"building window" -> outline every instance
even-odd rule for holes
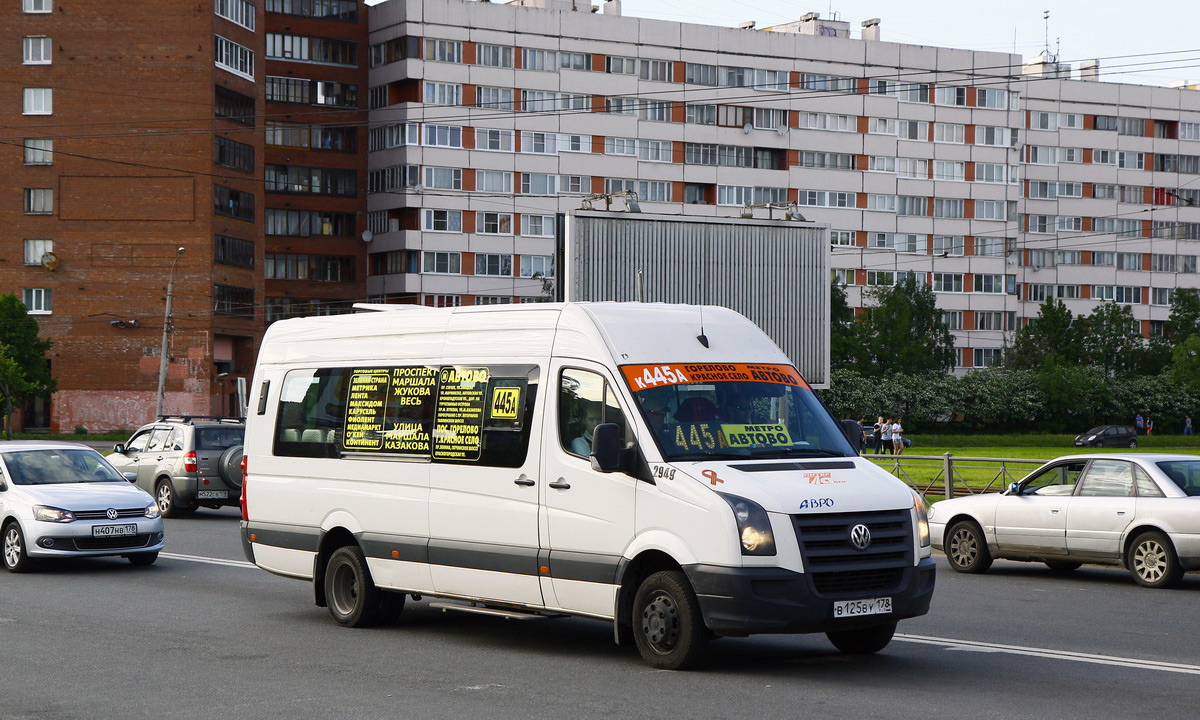
[[[216,117],[225,118],[241,124],[251,126],[255,126],[255,118],[254,99],[220,86],[216,86],[215,93],[214,113]],[[268,81],[268,93],[270,86]]]
[[[270,236],[295,236],[299,237],[318,236],[336,236],[349,237],[355,233],[354,214],[307,210],[266,209],[265,214],[264,233]]]
[[[934,160],[934,179],[941,180],[962,181],[965,177],[965,162],[952,161]]]
[[[24,191],[24,210],[25,214],[41,214],[48,215],[53,213],[53,189],[47,188],[26,188]]]
[[[975,242],[975,250],[974,254],[977,256],[984,256],[1001,257],[1007,254],[1008,248],[1015,242],[1007,238],[991,237],[976,237]]]
[[[511,235],[513,230],[512,219],[512,213],[488,212],[479,212],[477,215],[477,233],[485,234]]]
[[[214,0],[214,10],[215,14],[252,31],[255,29],[255,4],[246,0]]]
[[[591,70],[591,58],[588,53],[576,52],[559,52],[560,63],[559,64],[561,69],[587,70]]]
[[[934,142],[963,144],[965,137],[965,126],[960,124],[940,123],[934,123]]]
[[[513,68],[514,63],[514,48],[507,46],[502,46],[486,44],[479,44],[477,47],[477,64],[483,66]]]
[[[896,170],[897,176],[901,178],[920,179],[924,179],[928,178],[928,160],[917,158],[905,158],[896,158]]]
[[[50,314],[52,311],[52,290],[48,288],[23,288],[23,301],[29,314]]]
[[[424,184],[427,188],[449,190],[462,190],[462,169],[451,167],[438,167],[426,166],[424,176]]]
[[[1006,109],[1009,103],[1008,96],[1008,91],[1004,90],[990,89],[981,88],[977,90],[977,106],[982,108],[1001,109]]]
[[[475,258],[475,274],[478,276],[501,276],[512,277],[512,256],[507,254],[498,254],[476,253]]]
[[[940,256],[963,256],[965,252],[965,244],[963,236],[953,236],[935,235],[933,238],[933,254]]]
[[[25,88],[23,92],[23,114],[28,115],[48,115],[52,114],[53,104],[52,96],[54,91],[50,88]]]
[[[422,255],[422,272],[429,274],[452,274],[456,275],[461,273],[461,252],[446,252],[424,251]]]
[[[265,5],[266,12],[291,15],[321,19],[334,19],[346,21],[353,21],[357,19],[357,0],[266,0]]]
[[[253,288],[245,288],[221,284],[214,284],[214,301],[213,314],[220,315],[253,318],[255,307],[254,292]]]
[[[513,88],[489,87],[485,87],[481,86],[477,88],[477,107],[484,108],[506,110],[511,110],[513,107]]]
[[[431,39],[427,38],[425,41],[424,54],[424,59],[428,61],[458,63],[462,63],[462,43],[458,41]]]
[[[558,71],[557,54],[555,51],[524,48],[522,51],[522,68],[526,70],[543,71]]]
[[[557,154],[559,135],[555,133],[522,131],[521,136],[521,152],[527,153],[546,154],[550,155]]]
[[[967,88],[963,86],[938,86],[935,91],[935,103],[941,105],[962,106],[966,106],[966,102]]]
[[[253,146],[237,142],[222,136],[215,136],[214,141],[214,163],[218,165],[231,168],[252,174],[255,169],[255,152]]]
[[[218,215],[248,222],[254,222],[255,199],[253,193],[237,190],[219,185],[213,185],[213,191],[214,213]]]
[[[526,172],[521,174],[521,185],[520,192],[523,194],[547,196],[556,194],[557,176],[555,175],[543,173],[530,173]]]
[[[51,64],[52,43],[50,37],[40,36],[28,36],[23,38],[23,64]]]
[[[454,83],[444,83],[424,81],[424,103],[435,105],[458,106],[462,105],[462,85]]]
[[[28,13],[48,13],[52,12],[52,0],[23,0],[23,12]]]
[[[53,158],[53,140],[49,139],[35,138],[26,138],[24,141],[24,164],[29,165],[48,165],[52,164]]]
[[[854,231],[844,230],[830,230],[831,245],[836,246],[855,246],[855,235]]]
[[[423,229],[427,231],[442,232],[462,232],[462,211],[454,210],[425,209],[423,217]]]
[[[934,272],[932,275],[932,290],[935,292],[963,292],[963,273],[942,273]]]
[[[514,131],[507,130],[476,128],[476,149],[481,150],[512,152]]]
[[[999,367],[1002,362],[1002,349],[998,348],[977,348],[973,350],[974,358],[973,367],[984,368]]]
[[[40,265],[45,254],[53,251],[53,241],[49,239],[24,239],[24,264],[28,266],[33,266]]]
[[[521,277],[527,277],[554,278],[554,257],[549,255],[544,256],[540,255],[522,255],[520,263],[520,273]]]
[[[963,311],[944,310],[940,312],[941,316],[941,322],[948,330],[957,331],[963,330],[963,325],[964,315]]]
[[[475,190],[481,192],[488,192],[508,194],[513,192],[513,173],[508,171],[486,170],[476,170],[476,177]]]
[[[424,295],[422,301],[424,306],[441,308],[450,307],[458,307],[462,305],[462,299],[461,295],[444,294],[434,294],[432,295]]]
[[[250,80],[254,80],[254,54],[252,50],[218,35],[215,38],[215,62],[216,66],[234,74]]]
[[[975,274],[974,279],[974,292],[978,293],[1001,294],[1005,292],[1004,281],[1004,275],[998,274]]]
[[[255,255],[255,247],[252,241],[221,235],[215,235],[213,244],[214,262],[227,265],[252,269],[254,265]]]

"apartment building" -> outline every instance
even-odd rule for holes
[[[850,39],[850,24],[810,15],[784,26],[727,28],[624,17],[618,0],[596,7],[570,0],[523,0],[508,5],[442,0],[389,0],[371,9],[368,222],[372,234],[366,290],[375,300],[446,305],[542,300],[546,278],[553,278],[553,217],[593,195],[632,191],[647,211],[710,216],[767,215],[764,204],[794,205],[811,221],[829,225],[835,273],[856,308],[869,303],[864,292],[910,274],[933,289],[960,351],[959,371],[998,364],[1010,335],[1049,297],[1060,297],[1076,314],[1087,314],[1103,300],[1130,304],[1145,336],[1162,331],[1174,288],[1200,286],[1196,263],[1200,208],[1194,206],[1200,169],[1200,96],[1192,90],[1097,82],[1094,63],[1074,75],[1047,55],[1025,63],[1016,55],[882,42],[879,19],[862,22],[861,38]]]

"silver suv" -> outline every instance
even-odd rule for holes
[[[130,480],[154,496],[163,517],[175,517],[200,507],[215,508],[239,504],[242,476],[241,466],[245,426],[241,419],[194,416],[162,416],[158,421],[139,428],[127,443],[117,444],[107,459]]]

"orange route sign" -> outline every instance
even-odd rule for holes
[[[738,381],[772,383],[796,386],[807,389],[808,385],[793,366],[781,364],[723,364],[671,364],[649,365],[625,365],[620,367],[631,389],[635,392],[652,388],[682,384]]]

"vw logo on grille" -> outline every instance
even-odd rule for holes
[[[871,536],[869,528],[863,524],[858,524],[850,529],[850,543],[858,550],[863,551],[867,549],[871,542]]]
[[[118,511],[113,508],[108,508],[106,511],[106,515],[109,520],[114,520],[118,518]]]

